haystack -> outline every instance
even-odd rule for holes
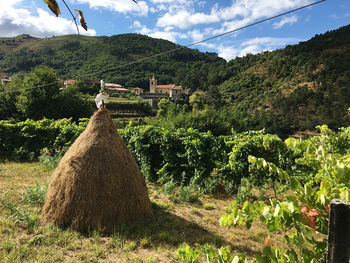
[[[49,186],[41,216],[43,222],[50,223],[84,232],[92,230],[108,231],[117,225],[134,222],[152,217],[151,203],[148,194],[146,183],[134,159],[118,133],[107,110],[101,107],[91,118],[86,129],[76,140],[66,153],[54,172]]]

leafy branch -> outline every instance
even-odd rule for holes
[[[62,1],[70,13],[75,24],[78,34],[79,35],[80,34],[77,22],[77,18],[79,14],[79,20],[80,24],[86,31],[88,30],[87,26],[83,13],[83,11],[78,9],[74,9],[75,12],[78,12],[74,15],[73,13],[68,5],[65,0],[62,0]],[[58,17],[61,12],[59,6],[56,1],[57,0],[43,0],[48,6],[49,9]],[[132,1],[136,3],[137,3],[137,1],[133,0]]]

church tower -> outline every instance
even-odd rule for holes
[[[156,93],[157,81],[154,77],[154,76],[153,74],[152,79],[150,79],[150,93]]]

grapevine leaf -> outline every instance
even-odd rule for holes
[[[288,209],[292,214],[294,211],[294,207],[293,202],[288,202]]]
[[[249,230],[251,228],[253,221],[252,219],[248,219],[247,221],[246,219],[246,228]]]
[[[242,208],[242,211],[246,213],[248,211],[249,207],[249,201],[245,201],[245,202]]]
[[[262,214],[265,218],[269,218],[270,217],[269,206],[265,206],[263,210]]]
[[[276,208],[275,206],[274,217],[277,217],[279,213],[280,209],[280,206],[277,204]]]
[[[265,246],[263,249],[263,255],[268,257],[272,257],[271,258],[275,255],[274,254],[271,247],[269,246]]]
[[[232,259],[232,263],[239,263],[240,260],[238,256],[235,256],[233,260]]]
[[[291,185],[291,189],[294,191],[296,191],[300,186],[300,185],[299,181],[292,177],[291,177],[290,181]]]
[[[81,10],[77,9],[74,10],[79,13],[80,20],[78,21],[80,21],[80,25],[87,31],[88,30],[86,22],[84,18],[83,12]]]
[[[56,0],[43,0],[48,6],[51,11],[56,15],[57,18],[60,13],[61,15],[61,12],[57,3]]]

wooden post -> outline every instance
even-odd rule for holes
[[[349,263],[350,253],[350,203],[345,203],[338,200],[332,200],[330,207],[329,224],[328,242],[327,263]]]

